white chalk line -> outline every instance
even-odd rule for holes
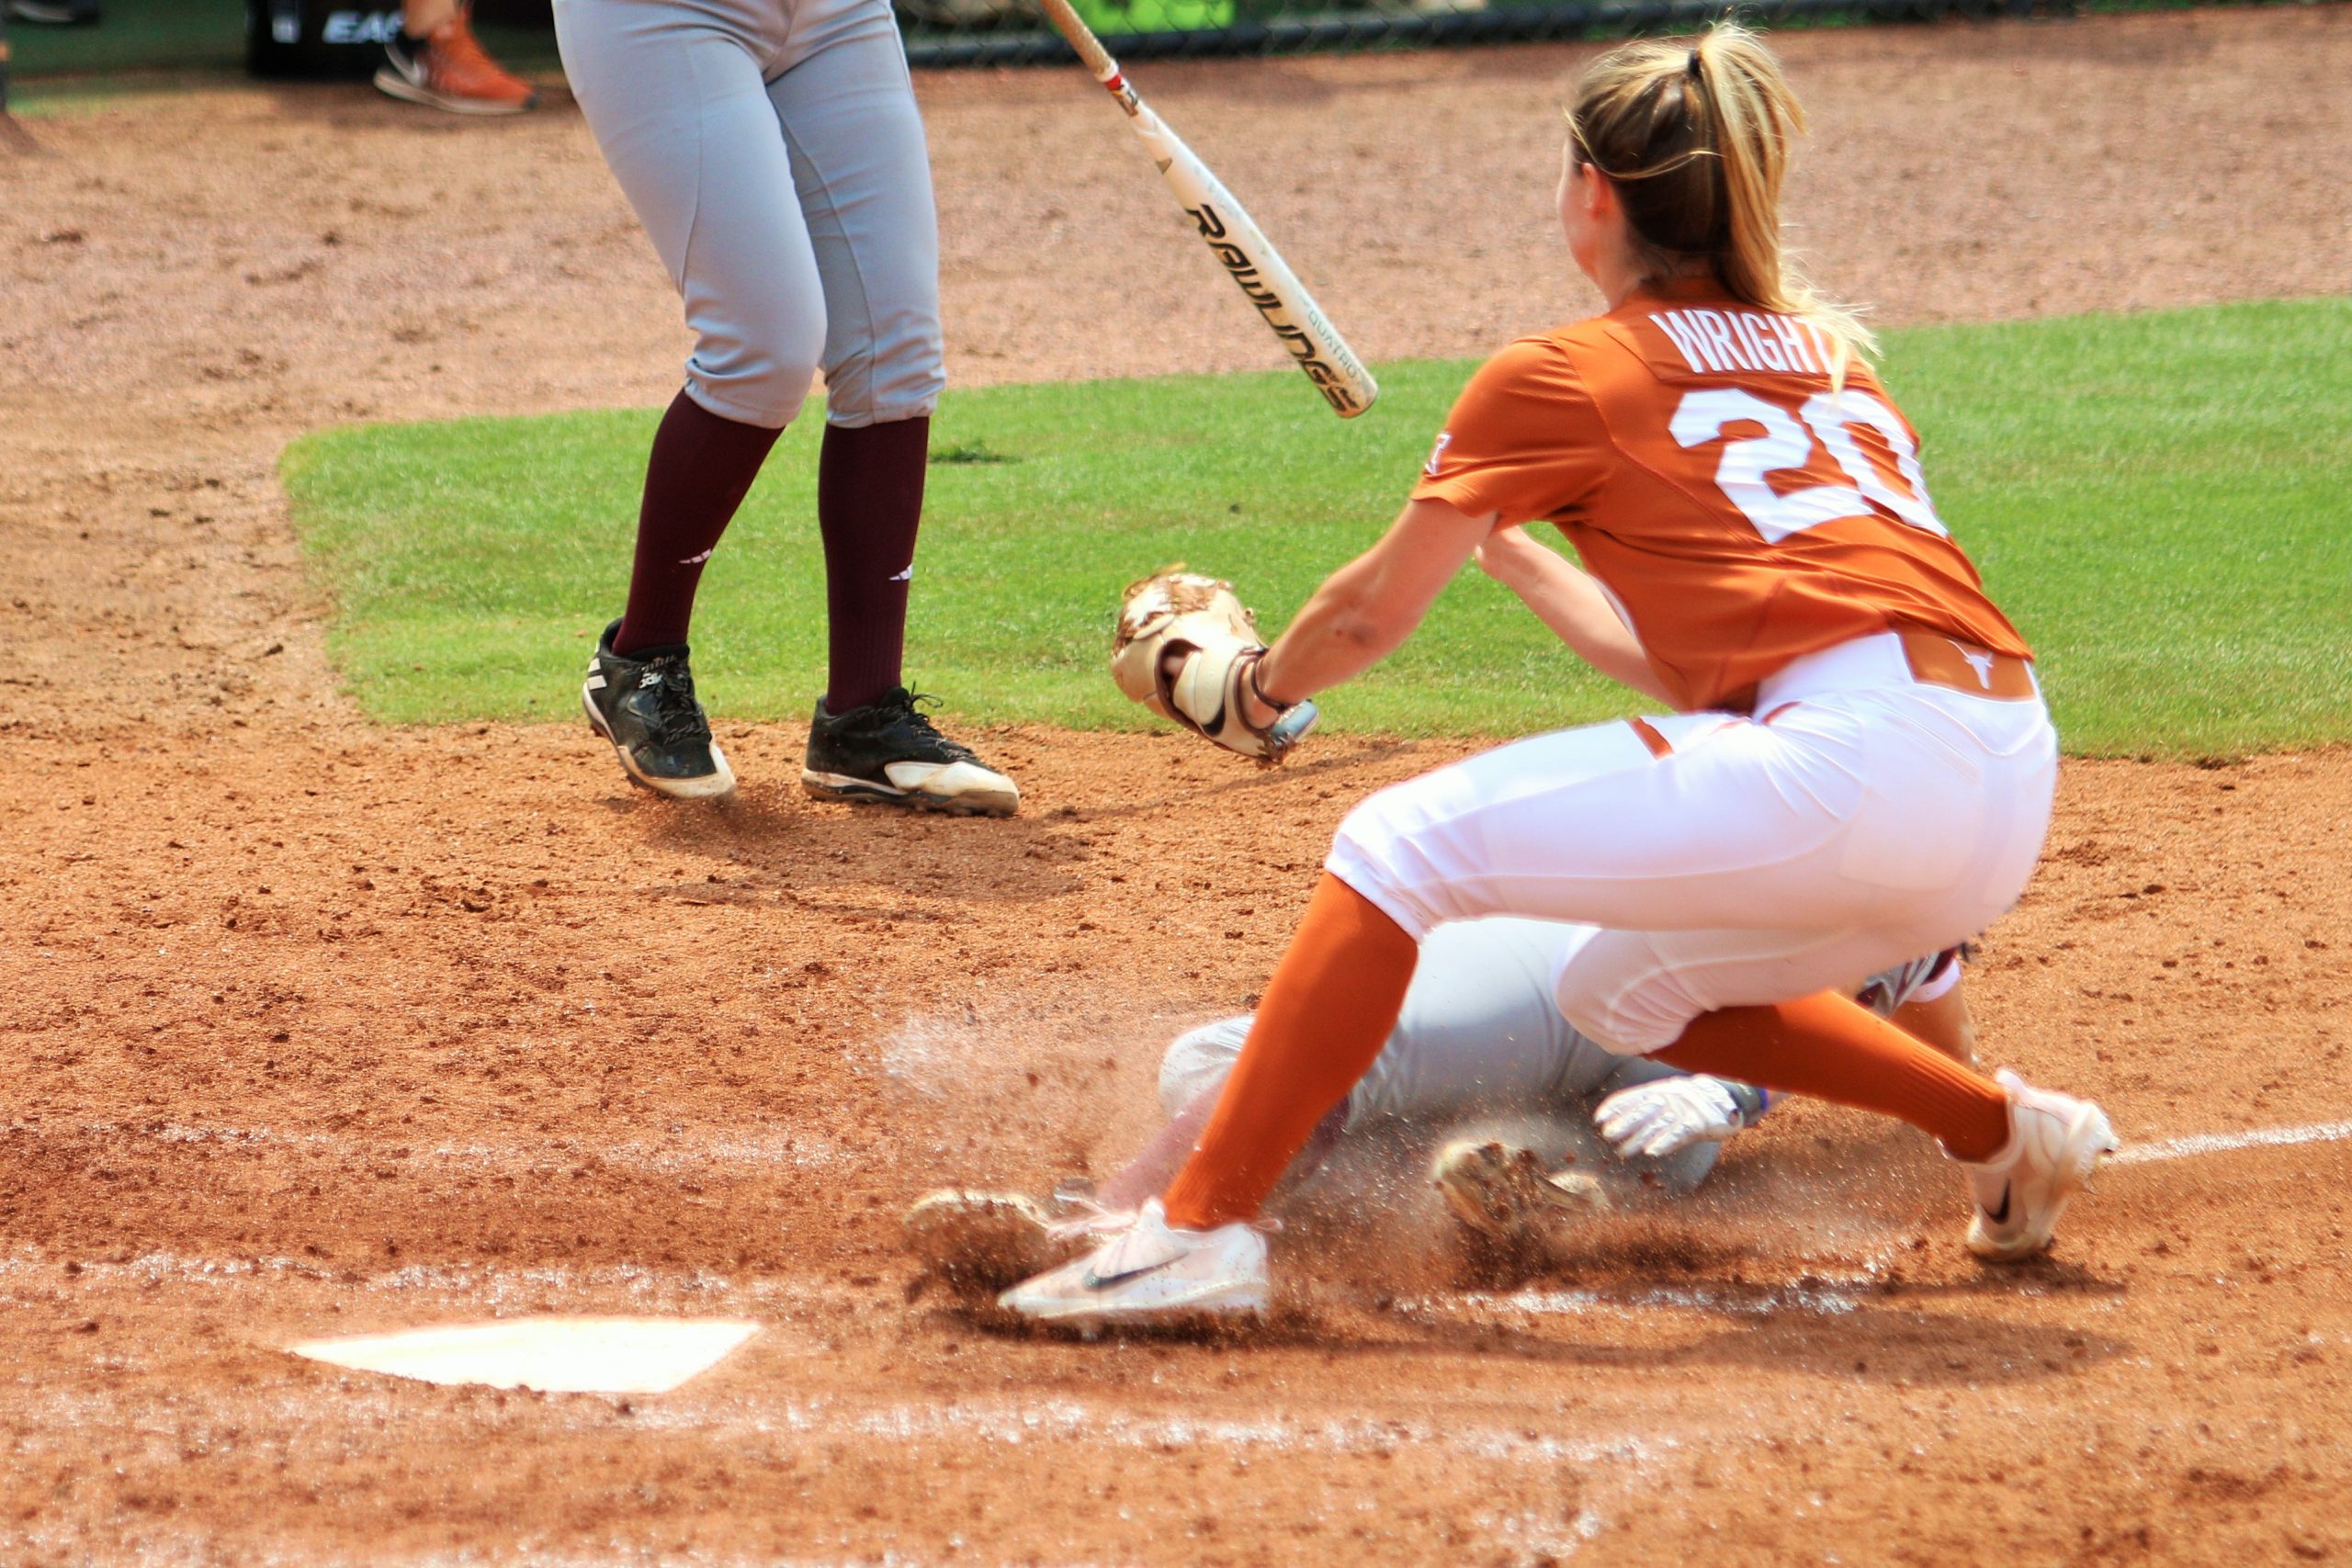
[[[1553,1290],[1528,1288],[1510,1292],[1463,1292],[1411,1298],[1396,1303],[1405,1314],[1436,1317],[1487,1316],[1502,1313],[1534,1317],[1602,1315],[1634,1319],[1660,1309],[1695,1311],[1726,1315],[1762,1318],[1792,1311],[1824,1316],[1844,1315],[1859,1310],[1860,1298],[1826,1281],[1820,1286],[1799,1285],[1751,1294],[1719,1292],[1703,1288],[1654,1288],[1625,1296],[1609,1296],[1588,1289]],[[1867,1275],[1843,1283],[1865,1290],[1876,1282]]]
[[[1432,1452],[1483,1463],[1598,1466],[1626,1475],[1657,1466],[1684,1449],[1682,1438],[1668,1431],[1573,1434],[1538,1430],[1532,1418],[1497,1426],[1482,1420],[1342,1414],[1319,1416],[1156,1411],[1063,1395],[900,1400],[783,1391],[773,1378],[729,1382],[706,1378],[668,1394],[630,1396],[631,1425],[638,1429],[704,1433],[731,1440],[750,1436],[784,1442],[849,1439],[909,1444],[968,1441],[1008,1448],[1070,1443],[1148,1452],[1212,1450],[1378,1458],[1407,1450]],[[177,1420],[141,1423],[131,1408],[137,1395],[71,1387],[24,1390],[10,1413],[26,1424],[16,1440],[34,1439],[39,1452],[61,1454],[98,1428],[156,1437],[209,1438],[208,1424],[247,1424],[256,1414],[302,1423],[362,1421],[373,1430],[419,1429],[449,1418],[449,1405],[414,1392],[422,1386],[383,1374],[324,1369],[337,1394],[332,1406],[320,1400],[315,1385],[252,1393],[198,1425]],[[525,1404],[557,1409],[569,1399],[592,1426],[605,1423],[612,1395],[549,1395]]]
[[[638,1141],[605,1144],[555,1138],[502,1145],[478,1143],[405,1145],[334,1134],[255,1127],[170,1123],[147,1128],[99,1122],[72,1127],[67,1135],[145,1137],[158,1142],[248,1146],[262,1145],[331,1150],[382,1161],[407,1159],[465,1165],[527,1165],[537,1174],[558,1175],[558,1162],[595,1164],[669,1174],[730,1166],[778,1166],[811,1169],[839,1165],[843,1154],[825,1140],[802,1134],[724,1135],[704,1142],[652,1145]],[[2129,1144],[2105,1162],[2110,1166],[2130,1166],[2265,1147],[2352,1139],[2352,1120],[2204,1134]],[[15,1122],[0,1131],[43,1136],[47,1129]]]
[[[2108,1165],[2121,1166],[2165,1161],[2265,1146],[2280,1146],[2352,1139],[2352,1120],[2292,1126],[2254,1129],[2237,1133],[2196,1134],[2153,1142],[2131,1144],[2108,1158]]]
[[[639,1402],[640,1425],[699,1428],[736,1427],[765,1436],[851,1437],[895,1442],[970,1439],[1011,1447],[1031,1442],[1071,1442],[1160,1451],[1204,1447],[1344,1456],[1389,1453],[1407,1449],[1440,1451],[1469,1459],[1508,1463],[1648,1466],[1681,1446],[1671,1434],[1572,1438],[1532,1430],[1413,1419],[1349,1416],[1312,1419],[1138,1414],[1072,1398],[874,1404],[787,1395],[771,1402],[718,1408]]]

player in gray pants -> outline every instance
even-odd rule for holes
[[[1764,1090],[1611,1053],[1568,1024],[1555,1004],[1552,976],[1597,928],[1511,918],[1443,924],[1427,937],[1398,1021],[1373,1066],[1320,1126],[1284,1181],[1295,1191],[1344,1143],[1386,1128],[1455,1138],[1438,1152],[1429,1173],[1457,1221],[1506,1260],[1539,1268],[1559,1222],[1649,1189],[1671,1198],[1692,1192],[1714,1168],[1724,1141],[1757,1122],[1772,1102]],[[1158,1193],[1199,1137],[1252,1021],[1246,1013],[1182,1033],[1165,1051],[1158,1085],[1168,1124],[1079,1211],[1060,1220],[1025,1196],[949,1189],[925,1196],[908,1213],[909,1241],[934,1269],[963,1283],[1010,1282],[1095,1239],[1095,1229]],[[1973,1034],[1961,993],[1958,952],[1928,955],[1860,983],[1857,999],[1957,1058],[1973,1060]],[[1511,1123],[1521,1142],[1463,1132],[1496,1121]],[[1599,1172],[1562,1166],[1562,1156],[1581,1144]],[[1594,1151],[1588,1128],[1607,1146]]]
[[[818,519],[827,566],[830,678],[815,713],[803,783],[813,795],[990,815],[1011,814],[1019,797],[1013,783],[935,730],[903,683],[900,660],[932,414],[944,382],[936,224],[924,137],[889,0],[555,0],[558,39],[570,82],[599,145],[683,297],[696,342],[650,455],[627,609],[601,640],[582,694],[589,717],[635,781],[677,798],[724,795],[734,782],[695,694],[685,637],[698,578],[780,431],[798,413],[819,370],[825,376],[827,427],[819,459]]]

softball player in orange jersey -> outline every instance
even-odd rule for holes
[[[1870,334],[1796,279],[1780,247],[1779,190],[1801,113],[1770,51],[1730,25],[1692,40],[1636,42],[1595,63],[1575,95],[1557,203],[1570,254],[1607,300],[1606,313],[1508,346],[1463,391],[1407,508],[1381,542],[1324,583],[1256,669],[1254,723],[1363,671],[1404,640],[1445,583],[1475,555],[1596,667],[1672,705],[1675,714],[1533,738],[1380,792],[1350,814],[1199,1144],[1163,1197],[1113,1223],[1090,1256],[1008,1291],[1005,1304],[1039,1319],[1114,1320],[1261,1309],[1271,1293],[1263,1237],[1249,1223],[1314,1127],[1376,1056],[1397,1015],[1422,937],[1441,923],[1510,914],[1601,926],[1561,964],[1554,995],[1567,1021],[1615,1051],[1896,1116],[1934,1134],[1968,1172],[1977,1206],[1968,1244],[1989,1259],[2032,1255],[2114,1138],[2097,1106],[1961,1066],[1829,988],[1972,936],[2015,903],[2040,852],[2052,800],[2057,748],[2024,644],[1938,518],[1919,468],[1917,437],[1867,366]],[[1591,575],[1512,532],[1536,521],[1559,525]]]

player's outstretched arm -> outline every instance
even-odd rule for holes
[[[1671,706],[1672,699],[1658,679],[1640,644],[1595,581],[1555,552],[1527,535],[1523,526],[1496,530],[1478,547],[1475,557],[1482,570],[1511,591],[1578,656],[1602,674]]]
[[[1410,501],[1379,543],[1328,578],[1266,654],[1257,670],[1259,691],[1276,703],[1295,704],[1360,674],[1403,643],[1425,615],[1430,604],[1491,530],[1494,516],[1470,517],[1445,502]]]

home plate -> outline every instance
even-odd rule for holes
[[[474,1384],[555,1393],[659,1393],[674,1389],[724,1359],[758,1330],[758,1324],[738,1320],[541,1316],[304,1342],[287,1347],[292,1354],[355,1370],[380,1372],[440,1384]]]

